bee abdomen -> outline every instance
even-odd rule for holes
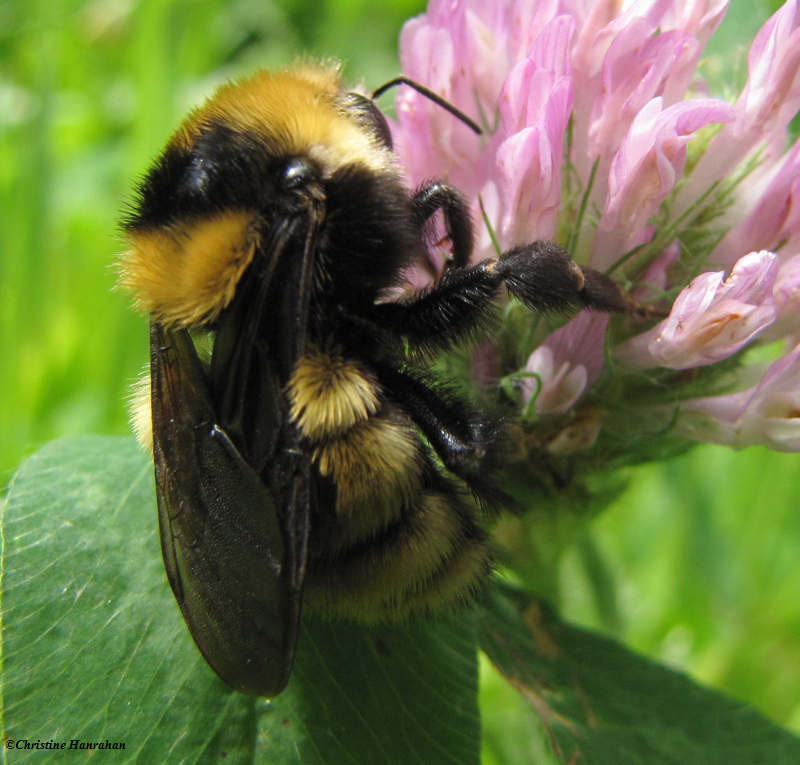
[[[409,613],[467,599],[485,577],[490,565],[486,533],[478,522],[479,508],[459,480],[445,478],[421,440],[420,432],[400,407],[385,400],[375,378],[357,362],[334,354],[318,352],[304,356],[296,366],[288,387],[290,415],[302,433],[319,474],[334,486],[335,507],[317,507],[318,525],[312,526],[311,555],[303,596],[307,605],[330,615],[370,622],[402,618]]]
[[[296,366],[288,387],[290,416],[298,426],[320,475],[330,480],[336,488],[335,508],[324,509],[346,522],[352,536],[366,537],[394,522],[400,515],[403,507],[419,492],[424,459],[417,433],[407,420],[388,408],[382,400],[377,383],[357,362],[333,354],[313,353],[303,357]]]
[[[338,549],[332,558],[312,561],[307,574],[305,600],[309,607],[329,615],[365,622],[402,619],[411,613],[467,600],[485,578],[491,565],[486,533],[475,521],[475,510],[467,499],[454,492],[427,490],[417,494],[413,505],[406,508],[397,522],[371,537]]]

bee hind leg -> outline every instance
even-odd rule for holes
[[[529,307],[538,311],[561,311],[571,308],[587,307],[606,312],[634,312],[638,304],[628,298],[616,282],[600,271],[579,266],[563,248],[549,241],[539,240],[527,245],[514,248],[506,253],[490,267],[502,279],[509,291]]]
[[[392,397],[402,402],[403,409],[423,434],[445,468],[464,482],[476,497],[489,505],[503,504],[507,498],[496,486],[495,478],[498,470],[504,463],[506,445],[504,428],[500,419],[477,413],[466,403],[452,387],[434,378],[386,366],[378,370],[380,382]]]

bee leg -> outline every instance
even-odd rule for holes
[[[503,429],[501,424],[474,411],[453,391],[444,384],[387,366],[376,368],[382,387],[394,398],[402,402],[403,409],[422,432],[446,468],[464,481],[476,495],[492,504],[505,499],[494,486],[492,479],[495,471],[502,463]]]
[[[503,280],[502,275],[495,268],[497,261],[486,261],[477,265],[466,268],[448,268],[440,279],[430,286],[398,301],[378,303],[372,307],[372,318],[375,323],[406,339],[413,349],[425,352],[440,350],[454,346],[460,341],[488,328],[495,312],[495,298]]]
[[[620,287],[608,276],[591,268],[582,268],[559,246],[547,241],[538,241],[512,249],[498,259],[487,260],[474,266],[462,268],[449,268],[437,282],[400,301],[381,303],[373,306],[374,321],[407,339],[412,348],[425,352],[446,349],[486,328],[493,316],[497,292],[503,284],[530,308],[537,311],[558,311],[586,307],[607,312],[639,312],[639,306],[624,294]]]
[[[435,181],[420,188],[411,201],[414,221],[421,231],[428,220],[440,209],[443,213],[446,230],[452,243],[453,257],[449,264],[450,267],[463,267],[467,265],[473,248],[473,228],[468,209],[464,200],[458,191],[439,181]]]
[[[617,283],[600,271],[579,266],[563,248],[551,242],[540,240],[508,251],[490,267],[500,276],[510,292],[531,308],[538,311],[556,311],[574,308],[587,307],[606,312],[633,312],[637,310],[637,304],[625,295]]]

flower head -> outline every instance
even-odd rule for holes
[[[645,0],[629,4],[502,0],[431,0],[425,14],[407,23],[400,38],[404,74],[423,83],[481,123],[481,136],[411,89],[399,94],[393,132],[397,153],[411,185],[441,177],[465,194],[477,224],[475,262],[537,239],[555,239],[580,263],[610,274],[645,310],[611,318],[584,312],[558,329],[509,305],[506,322],[491,357],[494,370],[511,382],[500,395],[516,397],[530,439],[541,444],[571,425],[589,419],[597,436],[569,442],[593,451],[594,464],[634,462],[648,457],[630,438],[653,417],[672,412],[669,428],[677,440],[714,440],[732,444],[765,443],[780,449],[800,449],[795,430],[800,326],[800,141],[788,150],[787,126],[800,107],[800,0],[789,0],[764,25],[749,50],[747,83],[732,101],[712,97],[698,70],[704,49],[728,8],[724,0]],[[747,361],[750,348],[783,337],[792,350],[764,371]],[[431,277],[411,273],[417,283]]]

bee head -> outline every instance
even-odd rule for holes
[[[337,69],[323,66],[309,66],[272,74],[263,71],[242,82],[225,85],[205,104],[189,115],[141,182],[133,208],[124,225],[130,247],[121,262],[122,285],[133,292],[139,308],[167,326],[197,326],[212,323],[233,298],[238,282],[258,252],[271,256],[272,239],[285,223],[308,216],[310,207],[324,210],[314,218],[324,230],[330,272],[373,272],[364,283],[364,300],[387,284],[401,257],[406,259],[413,247],[408,226],[407,196],[395,166],[388,123],[371,98],[342,88]],[[359,235],[366,245],[353,256],[353,237]],[[374,269],[378,254],[384,267]]]

